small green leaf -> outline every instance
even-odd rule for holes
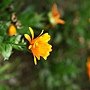
[[[4,59],[4,60],[8,60],[12,52],[12,46],[9,44],[1,44],[0,47],[0,53],[3,55]]]

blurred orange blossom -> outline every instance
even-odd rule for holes
[[[88,57],[87,60],[86,67],[87,65],[87,71],[88,77],[90,80],[90,57]]]
[[[64,20],[60,19],[61,15],[58,10],[57,5],[54,3],[52,6],[52,8],[48,15],[49,17],[50,23],[54,26],[58,24],[64,24],[65,23]]]

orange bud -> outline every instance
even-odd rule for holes
[[[17,33],[16,28],[14,24],[10,24],[9,28],[8,29],[8,35],[11,36],[18,34]]]

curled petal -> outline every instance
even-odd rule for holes
[[[37,65],[37,61],[35,55],[34,57],[34,61],[35,65]]]
[[[33,40],[34,37],[34,32],[32,28],[30,26],[29,28],[30,32]]]
[[[24,34],[25,38],[30,42],[31,42],[31,38],[28,34]]]
[[[65,24],[65,21],[60,19],[59,18],[56,22],[59,24]]]
[[[39,36],[41,36],[43,34],[44,30],[42,30]]]

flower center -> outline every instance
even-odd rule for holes
[[[31,42],[31,45],[30,46],[34,48],[37,46],[38,46],[38,42],[36,40],[35,42]]]

